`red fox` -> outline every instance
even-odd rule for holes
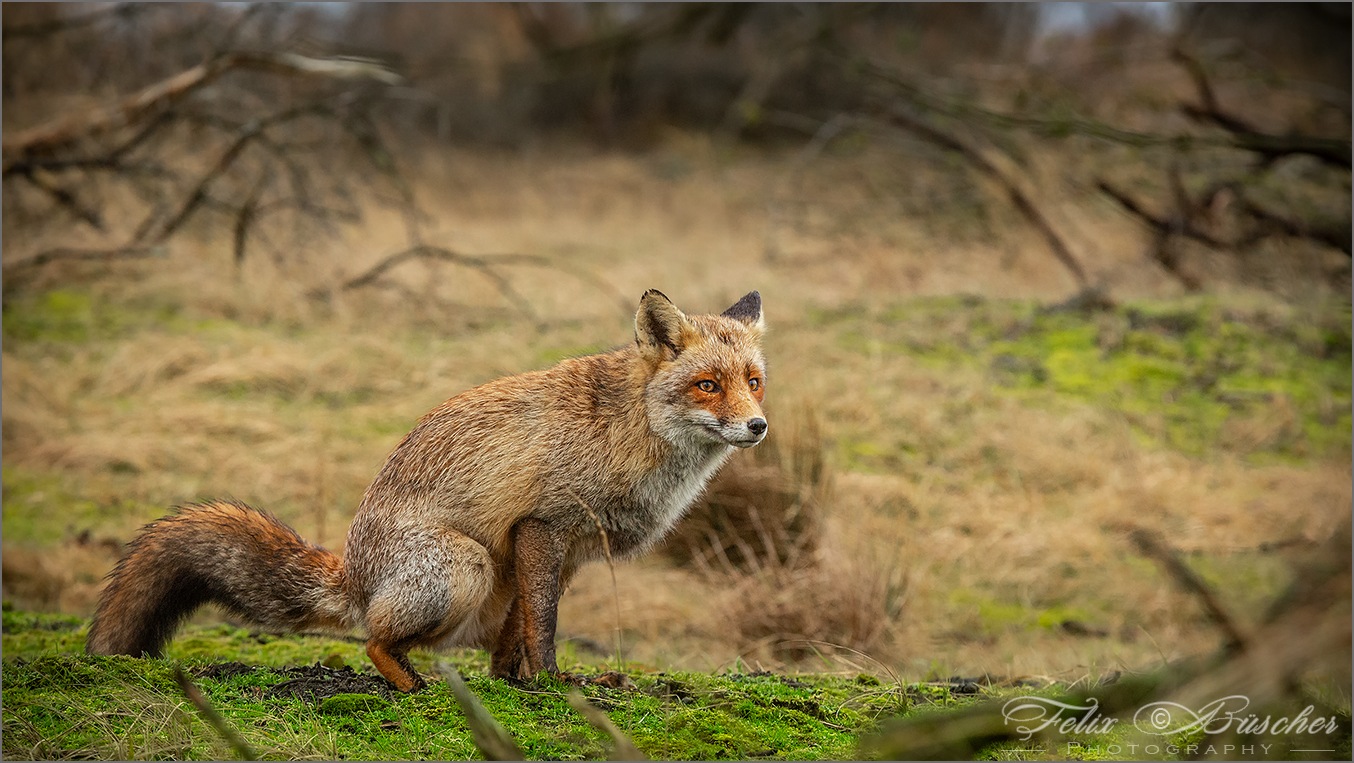
[[[602,526],[613,556],[642,553],[671,529],[730,453],[762,442],[769,428],[762,409],[766,378],[761,342],[764,329],[760,296],[754,290],[720,315],[685,315],[660,291],[644,293],[635,320],[635,343],[608,353],[565,360],[551,369],[502,378],[457,395],[427,414],[394,450],[362,499],[349,530],[344,558],[309,543],[269,514],[229,501],[185,506],[146,526],[111,573],[86,637],[88,653],[158,656],[183,619],[208,600],[264,626],[288,630],[365,628],[368,655],[379,672],[404,692],[425,686],[406,655],[412,647],[478,646],[490,651],[493,675],[525,679],[543,671],[559,674],[554,644],[558,598],[579,566],[603,555]]]

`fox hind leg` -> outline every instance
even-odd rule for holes
[[[424,681],[413,668],[406,655],[411,647],[437,644],[474,617],[491,593],[494,577],[493,563],[486,548],[463,534],[448,530],[433,533],[421,530],[401,539],[400,563],[385,578],[383,586],[372,595],[367,609],[368,655],[379,672],[404,692],[423,689]]]

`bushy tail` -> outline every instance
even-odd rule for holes
[[[290,528],[267,513],[233,502],[214,502],[180,507],[169,515],[146,526],[111,573],[87,636],[87,653],[159,656],[183,619],[208,601],[261,625],[289,631],[323,628],[345,629],[350,626],[342,560],[336,555],[303,540]]]

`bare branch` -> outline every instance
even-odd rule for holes
[[[1224,250],[1232,248],[1231,244],[1220,240],[1199,229],[1187,221],[1178,224],[1167,218],[1153,213],[1126,192],[1117,188],[1102,177],[1097,182],[1097,188],[1120,204],[1125,210],[1144,221],[1155,230],[1166,233],[1177,233],[1197,241],[1217,250]]]
[[[466,686],[454,667],[444,662],[439,662],[436,667],[446,680],[470,727],[475,744],[488,760],[524,760],[525,756],[508,731],[492,715]]]
[[[1069,239],[1059,232],[1050,215],[1050,206],[1046,204],[1038,190],[1014,161],[994,147],[974,139],[965,139],[953,130],[944,130],[923,117],[900,105],[891,109],[888,116],[893,123],[937,144],[960,153],[982,171],[995,179],[1007,190],[1018,209],[1030,220],[1045,238],[1058,260],[1064,264],[1083,288],[1089,287],[1089,279]]]
[[[625,314],[629,314],[631,306],[615,288],[597,276],[582,269],[559,263],[542,256],[525,254],[467,255],[443,247],[420,245],[389,256],[362,274],[343,283],[341,289],[348,290],[374,285],[385,273],[406,262],[421,259],[447,262],[478,270],[493,281],[500,292],[520,313],[537,323],[536,315],[528,303],[512,288],[511,283],[495,269],[506,266],[525,266],[551,269],[568,274],[611,296]]]
[[[138,123],[144,118],[208,84],[227,72],[236,69],[249,69],[289,75],[306,75],[349,80],[374,80],[388,85],[403,81],[398,75],[376,63],[349,59],[313,59],[293,54],[231,53],[215,58],[148,87],[109,106],[78,114],[72,114],[4,138],[2,143],[5,168],[31,154],[49,152],[84,138]]]
[[[1269,231],[1276,231],[1288,236],[1313,239],[1351,255],[1351,226],[1348,220],[1342,223],[1330,222],[1312,222],[1284,215],[1260,204],[1236,189],[1236,194],[1242,208],[1258,221],[1267,224],[1268,231],[1263,229],[1245,240],[1241,245],[1248,245],[1265,237]]]
[[[125,18],[130,18],[145,9],[146,3],[121,3],[110,7],[75,16],[69,16],[30,24],[6,26],[0,31],[0,39],[7,41],[24,38],[38,38],[87,26],[111,17],[121,16]]]
[[[1142,554],[1154,560],[1171,579],[1185,591],[1198,598],[1210,618],[1224,634],[1224,652],[1229,655],[1235,655],[1245,651],[1248,643],[1233,619],[1220,604],[1212,591],[1202,579],[1180,559],[1178,555],[1159,534],[1140,528],[1131,528],[1130,538]]]
[[[965,121],[980,121],[993,127],[1027,129],[1048,137],[1079,135],[1141,148],[1160,147],[1173,147],[1184,150],[1194,147],[1227,147],[1252,151],[1266,155],[1309,154],[1338,166],[1351,167],[1351,143],[1347,140],[1295,135],[1276,136],[1250,131],[1231,132],[1223,136],[1201,136],[1188,134],[1164,135],[1126,130],[1079,116],[1064,118],[1043,118],[1012,115],[932,95],[900,75],[890,67],[867,60],[863,65],[864,72],[891,84],[907,99],[928,110]]]
[[[1310,154],[1326,163],[1347,168],[1351,167],[1351,142],[1298,135],[1272,135],[1263,133],[1241,118],[1222,110],[1202,64],[1178,46],[1171,51],[1171,59],[1184,67],[1194,81],[1202,105],[1182,104],[1181,111],[1196,121],[1213,124],[1231,133],[1234,146],[1259,153],[1269,161],[1291,154]]]
[[[323,112],[321,108],[313,104],[309,104],[285,110],[269,117],[247,124],[233,142],[222,154],[213,167],[204,174],[177,210],[152,238],[155,243],[163,242],[184,224],[187,220],[206,199],[209,186],[232,166],[249,144],[260,139],[267,128],[305,116]]]
[[[22,175],[28,182],[51,197],[56,203],[65,208],[78,219],[82,220],[97,230],[104,231],[105,227],[102,219],[98,212],[80,204],[71,191],[51,183],[38,174],[29,172]]]
[[[237,272],[242,268],[246,253],[246,246],[249,228],[256,217],[259,198],[268,182],[267,174],[261,176],[254,186],[245,202],[241,205],[238,212],[234,230],[234,261]]]
[[[207,701],[181,667],[175,667],[175,678],[185,695],[215,729],[243,760],[252,761],[258,760],[257,755],[248,744]]]

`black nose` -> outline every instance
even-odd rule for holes
[[[768,426],[766,420],[759,418],[755,418],[748,421],[747,426],[748,429],[752,434],[760,436],[766,431]]]

